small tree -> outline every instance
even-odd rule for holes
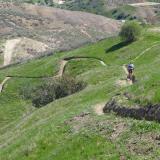
[[[125,23],[122,27],[122,28],[120,32],[120,36],[124,42],[132,42],[138,39],[141,33],[141,26],[136,22],[129,22]]]

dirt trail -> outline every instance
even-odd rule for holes
[[[160,5],[160,3],[154,2],[145,2],[143,3],[136,3],[128,4],[128,5],[136,7],[140,7],[149,6],[155,6]]]
[[[5,50],[4,61],[4,65],[6,65],[10,63],[12,55],[12,53],[15,47],[20,41],[20,39],[15,39],[13,40],[8,40],[6,43]],[[91,58],[99,61],[101,65],[106,66],[105,62],[100,59],[99,59],[95,57],[68,57],[66,58],[62,60],[61,60],[60,64],[60,68],[58,74],[53,78],[62,77],[66,66],[68,62],[68,61],[77,59],[81,59],[85,58],[87,59],[91,59]],[[160,42],[159,41],[156,41],[152,47],[148,48],[141,53],[134,59],[131,61],[133,62],[138,59],[148,51],[155,47],[159,45],[160,44],[156,44]],[[130,81],[125,79],[126,80],[118,80],[117,83],[118,86],[126,86],[134,84]],[[0,94],[3,90],[4,86],[9,79],[14,78],[14,76],[8,76],[7,76],[0,85]],[[128,75],[128,72],[125,65],[122,66],[122,67],[126,75],[127,73]],[[17,78],[22,78],[19,76],[15,76]],[[32,77],[33,78],[41,78],[41,77]],[[31,77],[25,77],[28,78],[30,78]],[[24,78],[26,78],[24,77],[22,77]],[[44,78],[43,76],[42,79],[43,78]]]
[[[142,52],[136,57],[131,61],[134,62],[142,56],[147,52],[153,48],[159,45],[160,41],[155,41],[157,42],[154,42],[152,46],[146,49]]]
[[[135,62],[137,60],[146,53],[153,48],[159,45],[160,41],[155,41],[157,42],[154,42],[152,46],[146,49],[142,52],[136,57],[130,62]],[[116,85],[123,87],[129,86],[134,84],[133,83],[131,80],[123,79],[121,80],[117,80]],[[100,103],[102,104],[97,104],[94,109],[95,113],[98,115],[103,115],[104,113],[103,114],[103,109],[105,105],[105,103]],[[122,67],[123,71],[124,71],[126,76],[128,75],[128,72],[125,63]]]
[[[0,85],[0,94],[3,90],[3,88],[6,83],[11,77],[6,77],[2,82]]]
[[[149,29],[149,31],[154,32],[160,32],[160,27],[156,27]]]
[[[106,66],[106,62],[105,64],[104,61],[100,60],[100,63],[104,66]]]
[[[105,108],[106,102],[102,102],[104,103],[100,103],[96,105],[94,109],[96,114],[100,116],[104,114],[103,110],[104,106]]]
[[[11,61],[12,57],[13,50],[14,50],[18,43],[20,43],[21,39],[19,38],[17,39],[7,40],[5,45],[4,58],[4,66],[9,65]]]
[[[68,57],[66,58],[62,60],[61,59],[59,71],[57,75],[55,76],[54,77],[54,78],[61,77],[63,76],[65,69],[65,68],[67,64],[70,60],[83,59],[91,59],[91,58],[99,61],[102,66],[106,66],[105,62],[99,59],[92,57]]]
[[[116,82],[116,85],[123,87],[132,85],[133,84],[132,80],[128,80],[127,78],[123,79],[119,80]],[[127,77],[128,73],[125,63],[122,67],[123,71],[124,69],[125,75]]]
[[[155,41],[157,42],[154,42],[152,46],[146,49],[142,52],[136,57],[130,61],[133,63],[146,53],[153,48],[159,45],[160,41]],[[124,79],[123,80],[119,80],[115,83],[119,86],[123,86],[122,87],[131,85],[134,83],[130,80]],[[122,67],[127,77],[128,73],[125,63]]]
[[[55,79],[57,77],[62,77],[64,72],[65,67],[68,62],[69,61],[63,60],[61,60],[60,64],[60,68],[58,73],[55,77],[54,75]]]
[[[102,60],[95,57],[68,57],[66,58],[61,60],[60,63],[60,67],[58,72],[57,75],[56,74],[53,78],[55,78],[62,77],[64,73],[65,69],[65,68],[67,64],[70,60],[83,59],[94,59],[99,61],[101,65],[106,66],[105,62]],[[27,77],[23,76],[7,76],[0,85],[0,94],[3,90],[4,86],[9,79],[14,78],[51,78],[53,77],[44,77],[46,76],[42,77],[38,77],[26,76]],[[14,44],[11,48],[14,49],[14,47],[12,47],[16,45],[15,41],[14,40]],[[17,41],[16,41],[16,42],[20,43]]]
[[[85,29],[81,29],[81,33],[85,35],[89,38],[92,39],[92,37]]]

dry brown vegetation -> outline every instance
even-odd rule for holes
[[[101,16],[75,11],[76,12],[52,8],[51,7],[39,6],[28,4],[20,4],[0,3],[0,18],[1,22],[0,29],[0,36],[6,39],[13,39],[19,37],[24,37],[32,39],[42,43],[52,50],[57,51],[69,50],[80,46],[87,43],[94,42],[109,37],[116,35],[119,31],[121,24],[120,22]],[[35,50],[31,46],[28,50]],[[37,51],[35,55],[37,56]]]

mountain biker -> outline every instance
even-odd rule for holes
[[[132,63],[128,64],[127,68],[128,72],[127,80],[128,78],[128,80],[132,80],[133,76],[133,72],[135,67],[134,64],[130,64]]]

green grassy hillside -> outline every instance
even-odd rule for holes
[[[56,75],[61,58],[72,56],[90,56],[103,59],[107,65],[103,66],[98,61],[86,59],[82,60],[72,60],[67,64],[65,72],[72,75],[78,79],[83,80],[89,85],[82,91],[73,95],[55,101],[39,109],[34,108],[30,101],[25,101],[19,94],[21,88],[29,86],[35,86],[46,80],[42,79],[13,78],[9,80],[0,96],[0,160],[62,160],[90,160],[94,159],[99,160],[110,160],[129,159],[136,160],[151,159],[155,160],[160,157],[160,150],[159,146],[160,140],[160,124],[153,121],[137,120],[129,118],[121,118],[111,113],[98,116],[95,112],[95,106],[100,103],[107,102],[115,95],[122,95],[126,93],[133,95],[129,102],[132,105],[144,105],[148,103],[160,103],[160,88],[159,83],[160,75],[159,71],[160,65],[160,34],[148,32],[145,29],[143,34],[138,41],[122,47],[119,37],[101,41],[95,44],[90,45],[68,52],[59,53],[52,56],[46,57],[28,62],[24,64],[20,64],[4,69],[0,69],[0,79],[3,80],[5,76],[9,75],[30,76],[49,76]],[[134,85],[126,87],[121,87],[116,85],[117,81],[126,77],[122,68],[123,64],[129,63],[133,59],[136,67],[135,72],[137,81]],[[140,54],[148,48],[145,54]],[[154,48],[155,42],[157,44]],[[150,47],[154,47],[149,50]],[[142,56],[136,59],[140,55]]]

